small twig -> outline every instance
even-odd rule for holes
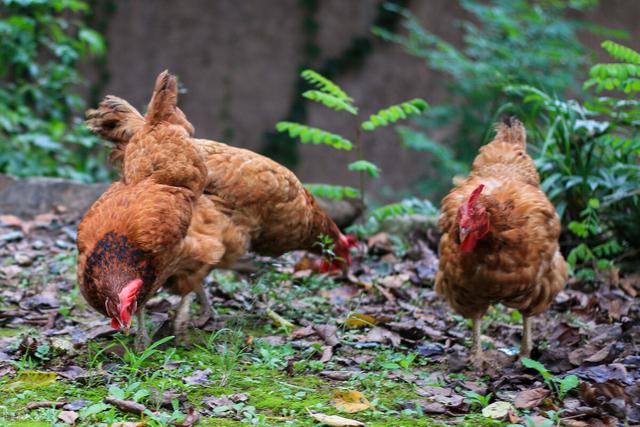
[[[266,312],[269,318],[271,318],[277,326],[282,327],[289,329],[291,329],[295,328],[295,325],[278,314],[272,310],[267,308]]]

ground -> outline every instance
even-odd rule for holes
[[[631,425],[640,423],[640,309],[635,298],[640,289],[638,276],[613,274],[590,285],[573,280],[547,313],[537,317],[534,329],[536,347],[531,358],[541,363],[516,359],[521,330],[520,313],[497,306],[488,312],[482,337],[488,363],[477,371],[467,361],[470,338],[469,322],[451,313],[432,288],[438,262],[429,239],[415,235],[403,240],[380,234],[362,243],[348,275],[331,276],[310,273],[297,253],[275,260],[259,260],[260,270],[252,273],[217,271],[209,279],[207,288],[217,313],[202,329],[192,329],[185,345],[176,346],[169,334],[168,321],[178,300],[162,293],[151,301],[148,327],[156,330],[154,345],[140,354],[132,349],[133,337],[114,333],[107,320],[89,308],[80,295],[75,278],[75,217],[48,213],[30,222],[7,216],[0,217],[0,420],[1,426],[102,425],[303,426],[323,425],[310,414],[336,415],[372,426],[479,426],[522,425],[616,426],[626,421]]]

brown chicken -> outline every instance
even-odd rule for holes
[[[567,279],[567,266],[559,250],[560,222],[554,208],[540,188],[540,180],[533,161],[526,153],[526,134],[523,125],[514,117],[497,126],[496,138],[480,150],[472,165],[472,173],[443,199],[439,224],[443,233],[440,244],[440,265],[436,280],[436,289],[457,313],[473,320],[473,359],[477,364],[482,361],[481,338],[481,319],[490,305],[499,302],[521,311],[523,318],[523,330],[520,355],[529,355],[532,349],[531,317],[546,310]]]
[[[138,348],[148,342],[142,308],[161,286],[168,284],[176,293],[185,296],[191,292],[195,280],[202,279],[214,266],[230,266],[248,247],[248,235],[235,226],[229,217],[216,209],[212,202],[202,196],[207,177],[203,151],[192,143],[189,136],[194,130],[176,107],[177,89],[176,79],[165,72],[158,77],[156,88],[147,113],[145,125],[132,135],[123,154],[123,175],[121,181],[114,183],[89,210],[79,226],[77,243],[78,247],[78,278],[83,296],[96,310],[109,317],[114,328],[128,331],[134,313],[138,314],[139,328],[136,340]],[[176,335],[180,336],[184,329],[187,304],[181,304],[175,319]]]
[[[318,205],[316,201],[290,170],[272,160],[248,150],[233,147],[214,141],[199,139],[191,139],[192,145],[204,154],[208,172],[206,185],[195,212],[212,209],[229,217],[236,230],[247,237],[250,249],[259,254],[274,256],[296,249],[309,250],[317,253],[321,250],[316,244],[320,235],[326,235],[333,239],[336,258],[324,261],[323,271],[343,268],[351,263],[349,249],[355,245],[354,239],[341,233],[338,227]],[[125,101],[108,95],[97,110],[89,110],[87,123],[90,129],[115,145],[111,157],[116,160],[124,159],[125,174],[127,167],[127,157],[135,137],[145,129],[149,114],[145,117]],[[213,311],[202,287],[202,281],[209,271],[192,269],[181,276],[182,294],[189,288],[198,295],[203,310],[197,323],[205,322]],[[174,123],[181,119],[188,123],[180,110],[176,106]],[[176,288],[174,277],[168,280],[167,285],[172,291]],[[184,127],[187,131],[192,132],[193,127]]]

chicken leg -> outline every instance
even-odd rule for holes
[[[136,314],[137,322],[137,326],[136,335],[134,341],[134,349],[139,352],[144,350],[151,344],[151,340],[148,334],[145,318],[145,311],[143,306]]]
[[[194,326],[200,328],[204,326],[213,315],[213,309],[211,304],[208,298],[206,291],[203,286],[199,286],[195,291],[197,297],[200,305],[200,313],[198,318],[193,321]]]
[[[173,330],[175,338],[176,343],[181,344],[184,340],[186,336],[187,329],[190,322],[190,309],[194,293],[190,292],[183,296],[177,309],[174,317],[173,324]]]
[[[520,349],[520,356],[521,358],[525,357],[529,357],[531,352],[533,348],[532,335],[532,318],[528,316],[523,316],[523,331]]]
[[[471,358],[473,363],[476,368],[482,367],[483,356],[481,338],[481,332],[482,320],[479,318],[475,319],[472,319],[472,339]]]

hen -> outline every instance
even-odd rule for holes
[[[495,140],[481,148],[473,163],[470,176],[453,189],[442,201],[439,225],[443,233],[439,247],[440,257],[439,271],[436,277],[436,291],[445,298],[454,311],[473,320],[473,358],[476,363],[481,362],[481,318],[491,304],[500,302],[510,307],[519,309],[523,316],[523,330],[520,355],[529,355],[532,349],[531,317],[546,310],[567,279],[567,266],[559,250],[560,222],[554,208],[540,188],[540,180],[533,161],[526,153],[526,134],[523,125],[513,117],[498,125]]]
[[[231,265],[246,249],[248,242],[247,234],[236,227],[228,216],[216,209],[212,202],[202,197],[207,177],[207,171],[202,150],[192,144],[189,136],[193,129],[184,116],[176,107],[177,89],[176,79],[165,72],[158,77],[155,91],[146,116],[146,122],[130,139],[123,153],[123,175],[121,180],[113,184],[91,207],[79,225],[78,234],[78,278],[83,296],[97,311],[112,318],[112,327],[128,331],[134,313],[138,313],[139,329],[136,339],[138,346],[148,343],[142,308],[159,287],[167,284],[183,297],[191,292],[194,281],[200,280],[215,266]],[[185,304],[181,304],[175,319],[176,333],[179,337],[184,328]]]
[[[228,216],[236,228],[248,236],[248,244],[251,250],[262,255],[277,256],[292,250],[308,250],[318,253],[322,250],[316,245],[319,235],[327,235],[334,241],[335,259],[324,261],[323,271],[343,268],[352,262],[348,250],[356,244],[353,238],[342,234],[337,226],[319,206],[313,197],[290,170],[274,161],[251,151],[208,140],[191,138],[191,142],[195,148],[204,153],[208,176],[201,203],[205,203]],[[87,114],[87,125],[91,130],[114,144],[112,158],[117,160],[125,158],[135,135],[145,128],[146,118],[124,100],[113,96],[107,96],[96,110],[90,110]],[[212,311],[201,285],[201,280],[194,280],[193,290],[198,296],[203,309],[198,323],[205,321]],[[185,118],[182,112],[176,108],[177,117]]]

